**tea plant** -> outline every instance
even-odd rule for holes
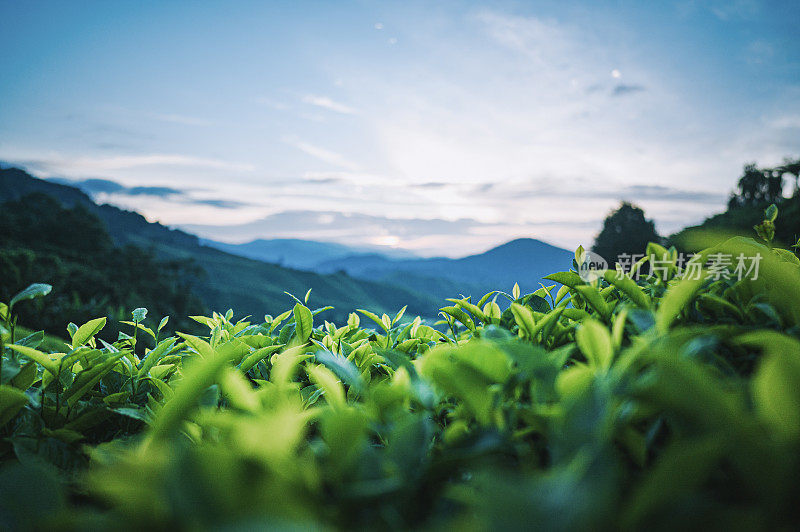
[[[692,527],[787,529],[800,523],[796,502],[800,491],[800,262],[792,252],[738,237],[705,248],[691,260],[697,271],[709,273],[709,258],[719,253],[761,255],[759,277],[681,275],[677,251],[650,243],[647,255],[659,258],[658,268],[642,276],[650,258],[641,259],[632,272],[604,271],[587,283],[574,269],[547,276],[548,283],[531,294],[494,292],[475,300],[468,296],[450,299],[437,325],[406,317],[402,308],[394,317],[358,310],[340,325],[324,320],[325,307],[311,310],[309,293],[281,315],[234,320],[233,311],[191,318],[209,329],[206,335],[159,336],[165,321],[155,328],[145,326],[146,311],[138,308],[126,324],[132,331],[111,344],[99,338],[105,319],[69,327],[70,340],[57,354],[38,350],[40,335],[19,339],[13,336],[13,306],[26,297],[46,295],[41,287],[3,307],[3,358],[0,417],[0,524],[5,527],[206,529],[223,527],[424,528],[595,530]],[[47,493],[46,511],[39,510],[40,499],[22,493]],[[44,462],[56,465],[58,476],[41,469]]]

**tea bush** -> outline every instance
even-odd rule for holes
[[[710,257],[720,253],[762,257],[758,277],[679,275],[679,254],[652,243],[646,251],[660,260],[649,276],[604,271],[588,282],[572,270],[548,275],[549,284],[530,294],[494,292],[474,301],[469,297],[451,298],[434,327],[416,319],[357,311],[339,325],[321,319],[327,308],[310,309],[308,294],[282,315],[234,320],[232,311],[191,318],[208,328],[207,336],[162,336],[167,318],[152,323],[145,309],[137,309],[116,342],[98,339],[106,319],[68,326],[69,339],[58,353],[40,349],[44,335],[15,336],[16,307],[48,293],[47,285],[35,285],[0,308],[3,326],[0,392],[0,527],[71,529],[423,528],[589,530],[700,528],[764,530],[795,528],[800,521],[800,260],[792,252],[737,237],[702,250],[691,263],[708,274]],[[646,256],[634,268],[643,272],[650,258]]]

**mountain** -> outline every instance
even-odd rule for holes
[[[323,262],[317,268],[317,272],[326,273],[341,271],[358,278],[397,283],[419,289],[426,285],[430,293],[439,297],[445,292],[450,294],[459,293],[469,294],[478,297],[487,291],[501,289],[509,291],[515,283],[519,283],[523,293],[535,290],[543,276],[553,272],[569,269],[573,256],[572,252],[532,238],[521,238],[506,243],[482,253],[456,259],[438,258],[395,260],[373,254],[352,256]],[[456,286],[458,291],[452,291]]]
[[[46,180],[39,179],[18,168],[0,168],[0,202],[21,199],[30,194],[42,193],[58,199],[61,204],[68,207],[82,204],[104,221],[112,238],[117,245],[133,244],[147,247],[155,243],[185,247],[199,246],[198,237],[181,231],[170,229],[157,222],[152,223],[136,212],[128,211],[109,205],[98,205],[88,195],[77,188]]]
[[[73,187],[36,178],[18,168],[0,168],[0,203],[23,198],[32,193],[42,193],[53,197],[66,206],[82,205],[102,220],[116,245],[134,244],[154,251],[160,259],[188,261],[199,267],[203,271],[194,282],[193,289],[207,307],[220,312],[232,307],[239,315],[277,314],[290,307],[293,303],[284,290],[301,297],[312,288],[311,306],[333,305],[336,309],[325,314],[325,318],[341,321],[356,308],[364,308],[378,312],[392,312],[407,304],[409,313],[427,317],[434,316],[443,302],[431,296],[415,292],[402,286],[357,279],[342,273],[323,275],[306,271],[300,271],[243,257],[202,245],[196,236],[155,223],[149,222],[138,213],[123,210],[110,205],[97,205],[83,192]]]
[[[373,249],[366,247],[352,247],[336,243],[312,241],[297,239],[259,239],[240,244],[233,244],[201,239],[202,244],[233,254],[297,269],[303,270],[316,271],[318,264],[364,253]],[[414,256],[410,252],[389,249],[385,252],[381,250],[381,256],[397,258],[409,258]]]

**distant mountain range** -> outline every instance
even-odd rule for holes
[[[535,239],[524,238],[511,241],[482,253],[461,258],[405,258],[373,252],[364,254],[363,249],[349,247],[340,244],[290,239],[257,240],[243,244],[229,244],[206,240],[200,241],[206,245],[232,253],[263,261],[326,274],[345,273],[352,277],[407,287],[442,299],[463,294],[478,297],[489,291],[501,289],[509,292],[516,282],[523,290],[534,291],[545,274],[570,268],[573,253]]]
[[[85,193],[73,187],[37,178],[18,168],[0,168],[0,203],[21,199],[32,193],[42,193],[53,197],[66,206],[82,205],[95,214],[105,223],[116,245],[132,244],[152,249],[162,258],[192,261],[204,271],[193,288],[207,306],[220,312],[232,307],[238,316],[249,315],[262,316],[267,313],[274,315],[290,307],[294,303],[283,291],[302,297],[309,288],[313,289],[311,306],[333,305],[336,309],[325,314],[326,319],[346,320],[347,314],[357,308],[364,308],[379,312],[392,312],[408,304],[408,314],[432,318],[443,302],[428,294],[420,293],[405,287],[355,278],[342,273],[326,275],[292,269],[232,254],[201,244],[196,236],[155,223],[151,223],[139,214],[108,205],[98,205]]]
[[[403,250],[389,248],[385,250],[377,247],[361,247],[347,246],[337,243],[323,242],[295,239],[259,239],[240,244],[233,244],[201,239],[202,244],[233,254],[302,270],[317,271],[318,265],[325,262],[344,259],[352,256],[373,253],[377,253],[384,257],[391,258],[415,258],[413,253]]]
[[[506,243],[482,253],[456,259],[439,258],[394,260],[378,255],[364,255],[331,260],[318,265],[315,271],[325,273],[341,271],[358,278],[395,283],[401,282],[414,287],[426,286],[435,295],[442,297],[441,290],[434,289],[437,280],[446,280],[444,287],[450,295],[461,293],[478,297],[484,293],[493,290],[510,291],[515,283],[519,284],[524,293],[534,291],[544,275],[570,268],[573,252],[530,238],[521,238]]]

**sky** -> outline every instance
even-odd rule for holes
[[[568,248],[590,245],[605,216],[625,199],[640,205],[665,235],[722,210],[746,162],[769,166],[800,153],[800,2],[755,0],[516,2],[254,2],[0,1],[0,162],[24,166],[36,176],[94,183],[96,199],[143,213],[149,219],[229,243],[279,237],[404,248],[424,256],[458,256],[482,251],[516,237],[533,237]]]

